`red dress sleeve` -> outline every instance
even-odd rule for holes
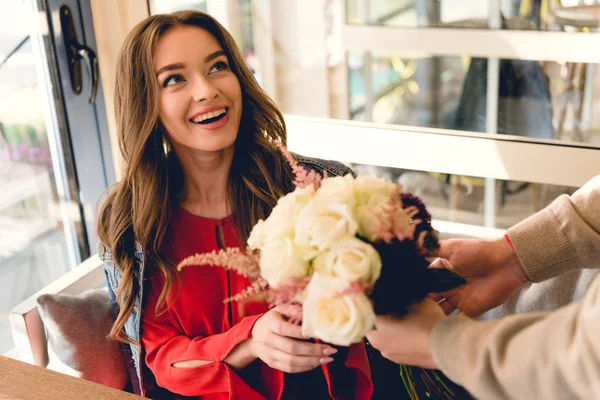
[[[262,395],[246,383],[224,360],[237,345],[250,338],[254,324],[263,314],[252,315],[241,319],[241,321],[225,332],[204,337],[189,338],[172,318],[168,310],[158,315],[154,312],[159,293],[153,290],[149,291],[142,318],[142,332],[141,339],[145,354],[145,362],[154,375],[158,385],[174,393],[186,396],[199,396],[218,393],[229,393],[229,399],[243,398],[248,399],[265,399]],[[205,360],[211,363],[192,368],[176,368],[172,364],[187,360]]]

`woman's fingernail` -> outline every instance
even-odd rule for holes
[[[324,365],[329,363],[333,361],[333,358],[329,357],[325,357],[327,358],[322,358],[318,361],[320,361],[320,364]]]
[[[328,356],[330,356],[337,353],[338,351],[337,349],[333,348],[325,348],[327,349],[323,350],[323,355]]]

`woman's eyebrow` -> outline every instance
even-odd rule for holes
[[[219,50],[210,54],[205,58],[205,62],[209,62],[220,56],[226,55],[224,54],[226,53],[222,50]]]
[[[158,76],[164,72],[168,71],[177,70],[185,68],[185,64],[181,63],[177,63],[173,64],[170,64],[162,67],[156,72],[156,76]],[[205,58],[205,62],[207,63],[221,56],[222,56],[226,55],[224,51],[223,50],[219,50],[210,54]]]
[[[183,69],[185,66],[185,64],[181,63],[177,63],[173,64],[170,64],[162,67],[156,72],[156,76],[158,76],[162,73],[168,71]]]

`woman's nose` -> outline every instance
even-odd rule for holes
[[[219,92],[215,85],[208,79],[204,77],[200,77],[195,81],[193,95],[193,100],[196,102],[210,101],[218,96]]]

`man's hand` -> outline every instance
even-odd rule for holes
[[[370,344],[381,352],[384,357],[396,363],[417,366],[435,370],[437,366],[433,358],[430,347],[430,340],[431,332],[435,324],[442,319],[446,318],[441,308],[431,299],[426,299],[412,307],[407,315],[401,318],[390,315],[379,316],[376,321],[375,329],[366,335]]]
[[[503,238],[495,240],[485,240],[457,239],[442,241],[439,258],[432,263],[431,267],[448,269],[460,275],[466,280],[467,284],[449,291],[430,297],[437,300],[447,315],[457,309],[468,316],[475,317],[505,302],[524,284],[529,281],[512,246]]]

